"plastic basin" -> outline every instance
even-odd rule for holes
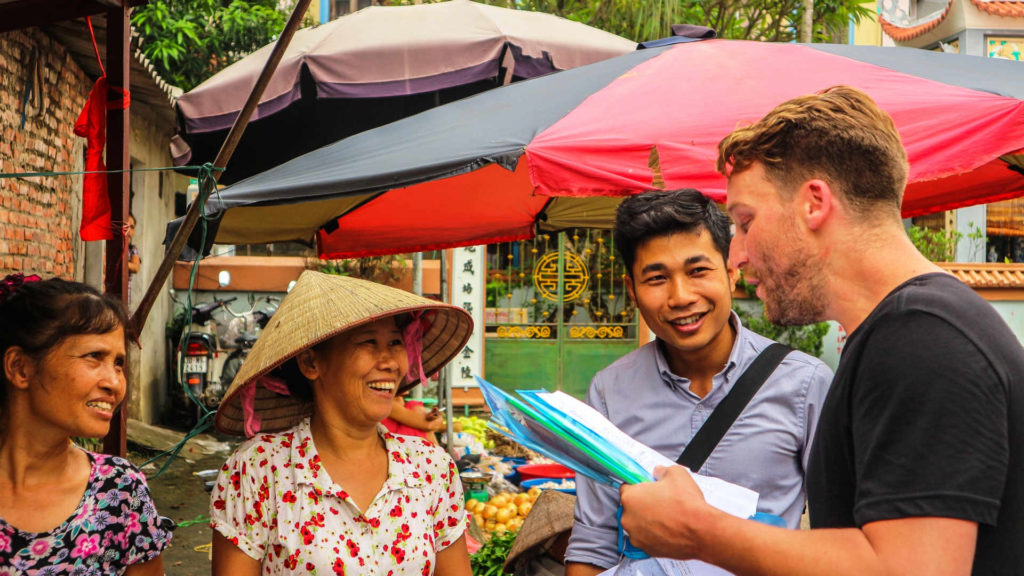
[[[538,487],[544,484],[551,483],[560,484],[566,481],[572,480],[572,478],[536,478],[522,481],[520,485],[522,489],[527,490],[533,487]],[[576,494],[576,490],[575,487],[555,487],[551,488],[541,488],[542,490],[547,489],[553,489],[562,492],[572,494]]]
[[[575,478],[575,472],[568,468],[560,464],[554,463],[546,464],[527,464],[522,466],[518,466],[516,469],[520,476],[522,481],[525,481],[537,478],[557,478]]]

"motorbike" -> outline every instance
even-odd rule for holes
[[[277,308],[280,299],[268,296],[264,299],[267,305],[259,310],[255,310],[255,305],[249,312],[241,314],[232,313],[235,317],[229,324],[225,339],[231,341],[235,348],[228,356],[224,363],[219,381],[221,397],[230,386],[249,352],[257,340],[260,333],[267,325]]]
[[[175,377],[173,381],[179,385],[173,396],[174,404],[191,419],[191,405],[195,405],[194,416],[197,422],[207,409],[215,407],[220,400],[219,396],[214,396],[209,392],[220,390],[219,379],[223,363],[228,354],[219,346],[218,330],[213,314],[219,309],[227,309],[227,305],[236,300],[237,296],[223,300],[215,299],[210,302],[193,305],[191,309],[191,322],[184,331],[175,353]]]

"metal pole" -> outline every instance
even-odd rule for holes
[[[423,255],[420,251],[413,255],[412,264],[412,290],[415,295],[423,296],[423,282],[422,265]],[[424,386],[422,384],[417,386],[411,391],[410,396],[417,399],[422,398]]]
[[[446,425],[447,450],[453,459],[457,459],[454,448],[453,413],[451,383],[451,374],[452,366],[450,362],[439,374],[439,403],[444,402]],[[449,292],[447,277],[447,256],[448,250],[442,250],[440,257],[440,290],[443,303],[451,300]]]
[[[250,118],[256,108],[263,93],[301,22],[302,16],[307,10],[311,0],[299,0],[292,12],[245,104],[234,123],[214,162],[214,166],[218,168],[226,167],[242,136]],[[220,171],[216,169],[213,173],[214,182],[205,189],[200,189],[198,198],[191,204],[164,257],[156,273],[132,318],[132,323],[137,334],[141,332],[149,314],[180,253],[201,215],[199,212],[200,198],[206,199],[213,190],[220,175]]]
[[[565,344],[564,342],[566,335],[564,331],[564,289],[565,247],[565,232],[558,232],[558,261],[557,265],[558,275],[558,287],[557,292],[558,296],[557,321],[557,390],[563,389],[564,353]]]
[[[413,255],[412,266],[412,290],[414,294],[422,296],[423,294],[423,273],[422,269],[423,255],[420,251]]]

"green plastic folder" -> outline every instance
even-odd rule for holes
[[[600,436],[547,403],[534,391],[518,391],[521,399],[508,394],[477,376],[477,381],[484,390],[484,396],[492,413],[492,418],[505,429],[500,432],[527,446],[540,444],[542,453],[577,472],[602,482],[637,484],[654,479],[636,461]],[[526,435],[516,426],[508,426],[509,419],[514,419],[526,426],[532,434]],[[509,414],[513,409],[522,419],[516,419],[516,414]]]

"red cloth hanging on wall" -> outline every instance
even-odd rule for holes
[[[100,172],[84,174],[82,217],[79,234],[84,241],[114,239],[107,183],[106,167],[103,156],[106,139],[107,110],[123,110],[129,106],[130,98],[126,90],[114,88],[124,96],[114,101],[108,101],[109,87],[106,76],[101,76],[94,85],[87,101],[74,125],[74,134],[87,138],[86,161],[85,171],[90,172]]]

